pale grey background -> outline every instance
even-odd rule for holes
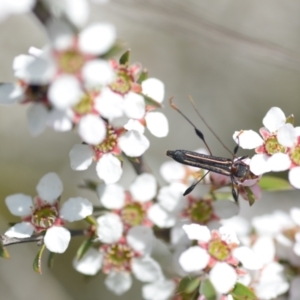
[[[261,1],[257,0],[199,0],[113,1],[106,6],[93,6],[91,21],[109,21],[116,25],[119,37],[132,49],[132,61],[140,61],[149,71],[150,75],[163,80],[166,87],[165,113],[170,120],[170,133],[167,138],[159,139],[149,136],[152,144],[146,156],[155,174],[159,174],[159,165],[167,159],[164,154],[166,150],[180,148],[195,149],[202,145],[189,125],[177,114],[169,108],[167,100],[170,96],[175,96],[175,101],[182,109],[203,131],[214,154],[223,156],[228,154],[212,136],[197,117],[188,101],[187,94],[192,95],[200,111],[229,148],[233,149],[232,133],[236,130],[251,128],[257,130],[261,125],[262,118],[271,106],[280,106],[286,114],[294,113],[299,124],[300,108],[299,104],[300,90],[300,2],[289,0],[284,1],[272,0]],[[94,168],[82,173],[74,173],[69,166],[68,151],[78,139],[75,133],[58,134],[49,130],[39,138],[32,138],[28,132],[26,121],[26,106],[0,107],[0,130],[1,146],[0,150],[1,210],[0,232],[6,231],[7,222],[15,220],[9,215],[4,203],[5,196],[19,192],[35,195],[35,187],[40,177],[51,170],[60,174],[66,188],[62,199],[78,194],[76,186],[82,178],[91,178],[95,176]],[[80,241],[75,240],[65,255],[57,256],[53,271],[44,267],[42,276],[33,273],[31,265],[38,248],[34,245],[21,245],[8,248],[12,256],[9,261],[0,260],[0,289],[1,299],[13,300],[18,299],[115,299],[102,285],[102,276],[86,280],[72,269],[71,260]],[[47,40],[40,25],[30,15],[11,18],[0,25],[0,81],[13,81],[11,66],[13,58],[18,54],[25,53],[30,46],[42,47]],[[251,209],[243,203],[242,212],[246,215],[260,214],[279,207],[287,209],[299,200],[299,191],[275,195],[267,194]],[[122,299],[140,299],[139,287],[123,295]],[[124,184],[129,185],[133,172],[123,175]],[[96,202],[96,197],[81,190],[79,193]]]

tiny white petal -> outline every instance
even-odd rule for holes
[[[235,229],[234,231],[231,227],[223,226],[222,226],[219,228],[220,236],[221,234],[221,239],[227,243],[229,243],[240,244],[240,243],[236,235]]]
[[[28,216],[32,214],[33,206],[32,198],[30,196],[22,194],[12,194],[14,195],[7,196],[5,200],[5,202],[11,214],[15,215],[16,216],[23,217]]]
[[[168,121],[165,115],[159,112],[148,112],[145,117],[147,127],[151,133],[155,136],[160,138],[162,137],[166,137],[169,131],[169,126]]]
[[[4,234],[5,236],[19,238],[23,238],[30,237],[33,233],[35,228],[34,227],[31,223],[27,222],[22,222],[16,224],[7,230]]]
[[[251,230],[250,223],[244,218],[240,216],[235,216],[231,218],[226,220],[221,220],[221,224],[227,226],[225,227],[230,227],[236,232],[237,236],[245,236],[249,234]]]
[[[270,166],[268,163],[268,159],[269,157],[265,154],[257,154],[253,156],[250,163],[250,171],[256,175],[261,175],[264,173],[270,172]]]
[[[27,116],[29,129],[30,133],[34,136],[38,136],[40,134],[45,130],[47,123],[48,115],[48,111],[44,105],[40,103],[36,103],[36,104],[31,105],[27,111]]]
[[[153,199],[156,194],[157,190],[157,182],[155,178],[152,174],[147,173],[143,173],[137,177],[131,185],[129,189],[132,195],[133,199],[134,199],[140,202],[146,202],[152,199]]]
[[[69,75],[60,75],[50,86],[48,92],[48,96],[50,101],[56,108],[60,110],[64,110],[73,106],[77,104],[80,100],[83,94],[79,81],[73,76]]]
[[[294,167],[296,168],[292,168],[289,172],[289,175],[288,176],[290,184],[294,187],[298,189],[300,189],[300,167]]]
[[[168,299],[175,293],[176,289],[176,285],[174,281],[173,280],[161,279],[163,280],[158,280],[152,283],[147,284],[142,287],[142,291],[143,299],[148,300],[164,300]]]
[[[111,184],[117,182],[120,178],[122,174],[123,171],[122,166],[120,161],[117,157],[110,153],[107,153],[102,156],[98,162],[96,166],[96,171],[99,178],[103,180],[106,184]]]
[[[136,93],[132,92],[127,93],[124,98],[123,108],[125,113],[129,118],[136,119],[140,119],[144,117],[146,112],[146,107],[144,97]]]
[[[164,86],[163,82],[155,78],[148,78],[142,82],[142,93],[147,96],[151,98],[161,104],[164,98]]]
[[[105,284],[106,286],[109,290],[117,295],[121,295],[130,289],[132,285],[132,279],[130,273],[126,272],[110,272],[106,278],[105,280]]]
[[[66,112],[64,111],[58,110],[53,108],[48,114],[47,125],[54,129],[56,131],[62,132],[69,131],[73,128],[73,124],[70,118]]]
[[[42,200],[44,200],[51,204],[55,202],[62,193],[63,191],[63,186],[62,182],[56,173],[48,173],[45,175],[40,179],[36,188],[37,191]]]
[[[66,229],[67,228],[57,226],[53,226],[47,230],[44,238],[44,242],[48,250],[55,253],[61,253],[65,252],[69,244],[71,237],[70,231]]]
[[[274,241],[272,237],[268,236],[260,236],[255,242],[252,247],[253,251],[258,255],[263,264],[267,264],[271,262],[275,259],[275,253],[276,251]]]
[[[117,184],[110,184],[105,186],[103,191],[102,191],[101,195],[98,194],[101,204],[105,207],[109,209],[120,209],[124,206],[125,202],[125,192],[123,188],[123,187]]]
[[[297,139],[297,132],[293,125],[289,123],[288,123],[286,124],[285,124],[279,128],[277,135],[278,142],[282,145],[286,147],[292,147],[296,141]]]
[[[228,200],[217,200],[219,201],[214,201],[212,205],[213,205],[214,213],[221,219],[225,219],[230,218],[238,214],[238,213],[240,209],[236,202],[235,202]]]
[[[88,54],[99,55],[106,53],[112,47],[114,43],[116,38],[116,34],[114,26],[110,24],[106,23],[98,23],[91,25],[82,31],[79,35],[79,39],[78,43],[79,49],[83,52]]]
[[[183,229],[187,235],[190,240],[197,240],[203,242],[207,242],[211,239],[211,235],[210,231],[207,226],[205,226],[197,224],[191,224],[187,225],[183,225]]]
[[[123,224],[119,216],[113,213],[108,213],[104,215],[97,218],[98,227],[97,228],[97,234],[101,242],[106,243],[114,243],[118,241],[121,237],[123,232]]]
[[[209,262],[210,257],[206,250],[203,249],[198,246],[192,246],[182,253],[179,258],[179,263],[183,269],[187,272],[197,272],[204,269],[208,264]]]
[[[263,265],[258,255],[256,255],[254,251],[247,247],[243,246],[241,247],[235,248],[232,253],[234,257],[242,263],[243,267],[244,267],[249,270],[258,270],[263,267]]]
[[[131,130],[135,130],[143,134],[145,132],[145,128],[139,120],[129,119],[127,123],[124,126],[125,129],[129,131]]]
[[[170,161],[163,163],[160,168],[160,172],[164,180],[170,183],[173,181],[178,181],[182,180],[185,175],[185,169],[184,165],[178,163],[173,161]]]
[[[158,204],[154,204],[148,209],[147,214],[148,218],[156,225],[161,228],[169,228],[173,226],[174,226],[175,223],[177,218],[176,215],[166,211]]]
[[[64,13],[67,17],[74,25],[78,27],[82,27],[87,21],[89,17],[90,9],[90,7],[87,1],[83,0],[76,0],[76,5],[74,5],[74,0],[64,0]]]
[[[85,275],[87,275],[91,276],[96,275],[101,268],[103,259],[103,255],[100,252],[93,248],[89,248],[88,250],[80,260],[74,259],[73,262],[73,266],[76,270],[77,271]]]
[[[11,83],[2,83],[4,84],[0,84],[0,104],[11,104],[19,102],[24,99],[24,93],[22,87],[21,87],[18,85]]]
[[[224,294],[228,293],[234,286],[237,280],[237,275],[235,269],[231,266],[226,263],[224,263],[218,262],[212,269],[209,274],[209,278],[212,284],[215,288],[218,293]]]
[[[107,61],[99,59],[95,59],[86,63],[85,64],[82,69],[82,76],[84,80],[85,86],[89,88],[98,87],[99,87],[110,84],[114,79],[115,78],[115,74],[113,69],[109,63]]]
[[[237,131],[233,134],[233,138],[234,140],[241,148],[246,149],[253,149],[263,144],[263,140],[259,135],[259,134],[252,130],[243,130],[241,131]]]
[[[93,161],[94,153],[90,146],[85,144],[77,144],[72,147],[72,148],[69,154],[70,161],[71,167],[73,170],[77,170],[77,171],[81,170],[85,170],[91,165]]]
[[[133,258],[132,261],[132,271],[136,278],[141,281],[144,282],[152,282],[163,277],[162,271],[160,265],[152,258],[148,256],[144,256],[146,257],[137,258]]]
[[[280,153],[276,153],[270,157],[268,161],[268,164],[271,170],[271,171],[276,172],[284,171],[290,168],[291,162],[288,154]]]
[[[88,200],[84,198],[78,197],[74,198],[70,198],[65,202],[63,204],[60,210],[60,217],[67,221],[72,222],[81,220],[85,218],[86,217],[91,215],[93,211],[93,207],[92,203]]]
[[[271,132],[274,132],[278,130],[281,126],[285,124],[286,120],[285,114],[283,112],[280,108],[276,107],[272,107],[267,113],[265,117],[263,119],[263,123],[266,128]]]
[[[148,227],[139,225],[139,226],[132,227],[128,232],[126,238],[127,242],[130,247],[136,251],[141,254],[150,254],[152,250],[152,248],[154,241],[154,235],[152,229]]]
[[[119,138],[118,143],[119,146],[126,155],[132,157],[137,157],[142,155],[149,147],[150,143],[148,139],[142,134],[141,133],[134,130],[130,130],[132,131],[128,131]]]
[[[106,126],[104,121],[98,116],[96,115],[89,114],[83,117],[82,117],[79,123],[78,130],[78,132],[83,141],[87,143],[92,145],[96,145],[102,143],[106,136],[107,132]]]
[[[300,208],[296,207],[293,207],[290,211],[290,215],[292,219],[295,223],[296,224],[299,226],[300,226]]]

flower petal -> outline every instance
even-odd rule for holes
[[[106,126],[105,123],[99,116],[89,114],[83,117],[82,117],[79,123],[78,130],[78,132],[83,141],[84,141],[89,144],[93,145],[97,145],[101,143],[102,143],[106,136],[107,132]]]
[[[99,178],[103,180],[106,184],[111,184],[117,182],[120,178],[121,176],[123,171],[122,166],[120,161],[117,157],[110,153],[106,153],[108,154],[104,154],[98,162],[96,166],[96,171]]]
[[[162,103],[164,98],[165,89],[164,88],[164,83],[161,81],[155,78],[148,78],[142,82],[142,93],[147,96],[151,98],[159,103]]]
[[[40,103],[36,103],[36,104],[31,105],[29,109],[27,111],[27,116],[29,129],[30,133],[34,136],[38,136],[39,135],[45,130],[47,123],[48,115],[48,111],[44,105]]]
[[[289,172],[289,175],[288,176],[290,184],[294,187],[298,189],[300,189],[300,167],[294,167],[296,168],[292,168]]]
[[[158,205],[157,203],[153,205],[148,209],[147,214],[148,218],[156,225],[161,228],[169,228],[173,226],[176,222],[177,217],[175,214],[168,212],[162,208],[159,204]]]
[[[259,135],[259,134],[252,130],[244,130],[240,131],[235,131],[234,135],[233,133],[233,138],[234,140],[241,148],[246,149],[253,149],[263,144],[263,140]]]
[[[70,118],[66,112],[64,111],[58,110],[53,108],[48,114],[47,125],[54,129],[55,131],[66,132],[64,131],[69,131],[73,128],[73,124]]]
[[[271,133],[277,131],[281,126],[285,124],[286,120],[285,114],[283,112],[280,108],[276,107],[272,107],[267,113],[263,119],[263,123],[264,125]]]
[[[117,184],[110,184],[105,186],[103,191],[101,191],[101,195],[100,196],[98,192],[98,196],[100,199],[101,204],[105,207],[109,209],[120,209],[124,206],[125,202],[125,192],[122,186]]]
[[[130,118],[135,119],[142,119],[145,115],[146,111],[146,107],[144,98],[140,95],[133,92],[129,92],[129,93],[125,95],[124,100],[123,106],[125,114]]]
[[[97,234],[101,242],[105,243],[109,243],[109,244],[117,242],[121,237],[123,232],[123,224],[119,216],[113,213],[105,213],[107,214],[101,216],[97,218],[98,227],[97,228]]]
[[[160,172],[164,180],[170,183],[174,181],[179,181],[183,179],[185,175],[185,169],[184,165],[178,163],[173,161],[169,161],[163,163],[160,168]]]
[[[93,161],[94,153],[90,146],[85,144],[77,144],[72,147],[72,148],[69,154],[70,161],[71,167],[73,170],[77,170],[77,171],[81,170],[85,170],[91,165]]]
[[[15,215],[16,216],[23,217],[28,216],[32,214],[33,206],[33,202],[31,197],[27,195],[23,194],[12,194],[14,195],[7,196],[5,200],[5,202],[11,214]]]
[[[206,250],[203,249],[198,246],[192,246],[182,253],[179,258],[179,263],[184,270],[184,271],[189,272],[196,272],[202,270],[208,265],[210,257]]]
[[[35,229],[33,225],[31,223],[27,222],[22,222],[16,224],[7,230],[4,234],[6,236],[10,237],[23,238],[30,237],[33,233]]]
[[[243,267],[244,267],[249,270],[258,270],[263,267],[262,261],[261,260],[259,256],[251,249],[247,247],[243,246],[241,247],[235,248],[232,253],[234,258],[235,258],[242,263]]]
[[[44,242],[48,250],[55,253],[61,253],[65,252],[69,244],[71,237],[70,231],[66,229],[66,228],[58,226],[53,226],[47,230],[44,238]]]
[[[116,37],[116,32],[114,26],[110,24],[106,23],[98,23],[91,25],[82,31],[79,35],[78,46],[81,51],[88,54],[99,55],[106,53],[113,45],[115,41]]]
[[[126,237],[127,242],[130,247],[137,252],[144,255],[146,254],[150,254],[152,250],[153,242],[154,244],[154,236],[153,232],[151,228],[144,226],[141,225],[130,228],[129,230]]]
[[[55,202],[62,193],[63,191],[63,186],[62,182],[56,173],[48,173],[45,175],[40,179],[36,188],[37,192],[41,199],[46,201],[51,204]]]
[[[128,156],[133,157],[137,157],[142,155],[149,147],[150,143],[148,139],[142,134],[141,133],[134,130],[130,130],[132,131],[128,131],[119,138],[118,143],[119,146],[124,153]]]
[[[88,216],[90,216],[93,212],[93,207],[92,203],[88,200],[84,198],[80,197],[75,197],[77,198],[70,198],[65,202],[63,204],[60,210],[60,217],[67,221],[72,222],[81,220]]]
[[[80,260],[79,260],[75,258],[73,261],[73,266],[76,270],[77,271],[85,275],[87,275],[91,276],[96,275],[101,268],[103,259],[103,255],[97,250],[93,248],[89,248],[88,250]]]
[[[105,284],[106,286],[109,290],[117,295],[120,295],[124,293],[130,289],[132,285],[132,278],[129,272],[110,272],[106,278],[105,280]]]
[[[4,84],[0,84],[0,104],[11,104],[15,103],[20,102],[22,101],[24,97],[23,94],[24,93],[22,88],[18,85],[11,83],[2,83]]]
[[[228,244],[234,244],[239,245],[240,243],[237,237],[235,230],[234,230],[230,227],[225,226],[221,226],[219,229],[219,232],[221,236],[222,241],[224,241]]]
[[[268,159],[269,157],[265,154],[257,154],[253,156],[250,163],[250,169],[253,174],[257,175],[261,175],[264,173],[271,172],[270,167],[268,163]]]
[[[288,154],[280,153],[275,153],[275,154],[271,156],[268,160],[268,164],[271,171],[276,172],[284,171],[288,169],[289,169],[290,165],[291,165],[291,161]]]
[[[297,131],[292,124],[288,123],[286,124],[285,124],[279,128],[277,135],[278,142],[282,145],[286,147],[292,147],[296,141],[297,139]]]
[[[166,137],[169,131],[169,126],[168,121],[165,115],[159,112],[148,112],[145,117],[147,127],[151,133],[155,136],[160,138],[165,137]]]
[[[235,269],[231,266],[226,263],[222,262],[218,262],[212,269],[209,274],[209,278],[216,291],[222,294],[226,294],[227,293],[233,288],[236,283],[237,279],[237,275]]]
[[[56,108],[60,110],[64,110],[69,108],[77,104],[80,100],[83,94],[79,81],[73,76],[69,75],[60,75],[50,86],[48,92],[48,97],[50,101]]]
[[[183,229],[187,235],[190,240],[197,240],[203,242],[207,242],[211,239],[211,235],[210,231],[207,227],[207,226],[196,224],[191,224],[187,225],[183,225]]]
[[[164,300],[168,299],[175,293],[176,289],[176,285],[174,281],[172,280],[165,279],[161,279],[149,284],[147,284],[142,287],[142,291],[143,299],[148,300]]]
[[[144,282],[152,282],[163,277],[162,271],[160,265],[152,258],[148,256],[144,256],[146,257],[134,258],[132,260],[132,271],[136,278],[141,281]]]
[[[145,202],[149,201],[155,197],[157,190],[157,182],[155,178],[152,174],[146,173],[144,173],[138,176],[137,176],[133,183],[131,185],[129,189],[132,195],[133,199],[140,202]]]

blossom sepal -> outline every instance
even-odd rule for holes
[[[181,295],[182,297],[182,299],[190,298],[194,294],[197,289],[199,289],[200,282],[200,278],[198,277],[187,276],[183,278],[182,278],[178,286],[177,293]]]
[[[127,50],[126,52],[122,54],[119,60],[119,63],[122,65],[128,66],[129,65],[130,55],[130,50]]]
[[[234,287],[233,290],[229,293],[233,298],[234,299],[241,299],[254,300],[258,299],[254,292],[248,287],[242,284],[237,282]]]
[[[7,250],[3,245],[1,241],[0,242],[0,257],[7,259],[10,258],[9,252]]]
[[[33,267],[34,271],[40,274],[42,274],[41,263],[42,265],[42,255],[45,249],[46,245],[44,244],[43,244],[40,249],[35,258],[33,263]]]
[[[83,241],[79,248],[78,249],[76,253],[76,259],[79,261],[86,253],[91,247],[93,244],[93,238],[89,238],[89,239]]]
[[[216,299],[217,294],[215,289],[213,285],[212,284],[209,279],[206,279],[201,282],[199,290],[200,294],[205,296],[206,299]]]
[[[285,179],[273,176],[263,176],[258,183],[262,190],[267,191],[273,191],[271,192],[278,191],[284,191],[291,190],[294,188],[290,185],[289,181],[285,180]]]

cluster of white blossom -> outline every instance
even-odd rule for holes
[[[263,120],[264,128],[260,129],[261,137],[252,130],[244,130],[234,133],[233,138],[243,149],[255,149],[256,153],[252,158],[233,158],[231,168],[237,162],[241,163],[247,171],[243,177],[227,176],[170,161],[161,166],[160,172],[167,185],[161,187],[153,175],[144,171],[142,156],[151,144],[144,133],[146,128],[156,137],[165,137],[168,133],[168,121],[162,113],[154,110],[161,107],[164,96],[164,84],[156,78],[149,78],[139,63],[129,64],[130,51],[125,51],[117,60],[114,56],[119,47],[114,26],[107,23],[95,23],[85,27],[88,16],[89,6],[86,0],[35,1],[23,0],[17,5],[10,1],[0,1],[0,21],[11,15],[35,11],[40,3],[51,17],[44,24],[50,41],[43,49],[29,48],[29,55],[19,55],[14,59],[13,68],[17,82],[0,84],[0,104],[28,104],[28,125],[33,137],[41,134],[48,126],[57,131],[77,130],[81,142],[72,147],[69,154],[72,170],[85,170],[95,161],[98,178],[96,182],[87,182],[85,186],[97,194],[99,201],[97,210],[89,200],[81,197],[71,198],[62,203],[63,184],[56,173],[48,173],[41,178],[36,189],[38,194],[34,198],[23,194],[15,194],[6,197],[5,202],[12,215],[20,217],[21,221],[11,226],[0,239],[0,254],[5,257],[6,246],[27,241],[36,241],[41,248],[34,264],[36,271],[40,272],[42,251],[46,248],[52,253],[64,253],[73,237],[80,235],[85,238],[73,261],[74,268],[82,274],[93,276],[100,272],[105,273],[105,287],[120,296],[132,287],[132,275],[143,283],[142,294],[144,300],[228,299],[271,300],[285,294],[289,300],[300,299],[300,208],[292,208],[289,214],[280,211],[253,218],[251,223],[238,216],[239,211],[238,196],[252,204],[262,196],[263,180],[279,190],[272,177],[261,177],[265,172],[289,170],[289,180],[292,186],[300,189],[299,128],[293,126],[293,116],[286,117],[278,107],[271,108]],[[129,187],[125,188],[118,183],[123,171],[122,166],[123,158],[134,164],[138,174]],[[67,229],[68,222],[85,220],[83,229]],[[191,185],[203,177],[202,182],[187,196],[182,195]],[[166,262],[155,259],[155,252],[165,252],[170,260]],[[208,154],[201,148],[198,153]]]

